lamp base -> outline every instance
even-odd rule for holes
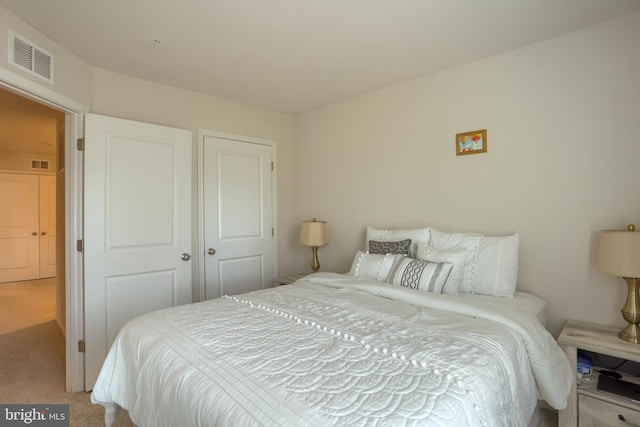
[[[618,332],[618,337],[623,340],[636,344],[640,344],[640,326],[636,324],[628,324],[625,328]]]
[[[627,301],[621,311],[624,319],[629,323],[625,328],[618,333],[618,337],[623,340],[640,345],[640,292],[640,279],[636,278],[631,278],[625,277],[624,280],[626,281],[628,288]]]
[[[318,248],[317,246],[313,246],[311,247],[312,251],[312,257],[311,268],[314,273],[318,272],[320,265],[317,254]]]

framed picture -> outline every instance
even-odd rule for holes
[[[456,155],[462,155],[487,152],[487,142],[486,129],[480,130],[456,134]]]

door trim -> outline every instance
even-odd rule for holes
[[[202,129],[198,129],[197,156],[197,229],[194,229],[196,234],[193,238],[193,242],[197,242],[197,250],[192,258],[194,271],[193,272],[193,278],[197,277],[197,284],[193,290],[193,301],[204,301],[205,297],[205,272],[204,259],[205,255],[204,228],[204,193],[202,183],[204,176],[204,141],[205,137],[209,137],[220,138],[239,142],[240,143],[250,143],[264,145],[271,147],[274,166],[271,179],[271,194],[273,225],[275,232],[272,241],[272,271],[277,273],[278,259],[278,251],[277,186],[277,142],[272,140],[217,131]]]
[[[84,360],[83,353],[77,352],[77,342],[84,338],[83,285],[83,254],[75,251],[75,241],[82,239],[83,218],[82,205],[83,194],[82,181],[83,166],[82,153],[76,150],[75,141],[83,135],[83,113],[89,111],[88,107],[39,84],[0,67],[0,87],[7,90],[65,113],[65,222],[66,228],[65,237],[65,249],[66,269],[65,284],[66,314],[66,392],[84,391]]]

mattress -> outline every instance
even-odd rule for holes
[[[133,422],[139,426],[317,425],[434,426],[527,426],[535,410],[538,394],[556,409],[565,407],[573,375],[565,355],[539,321],[535,302],[509,304],[506,298],[484,298],[431,294],[345,275],[318,272],[291,285],[162,310],[136,318],[123,327],[109,352],[92,393],[92,401],[106,407],[106,425],[110,425],[119,407],[127,409]]]

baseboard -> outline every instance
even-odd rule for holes
[[[58,315],[56,315],[56,323],[60,331],[65,339],[66,339],[66,333],[65,326],[62,322]]]

